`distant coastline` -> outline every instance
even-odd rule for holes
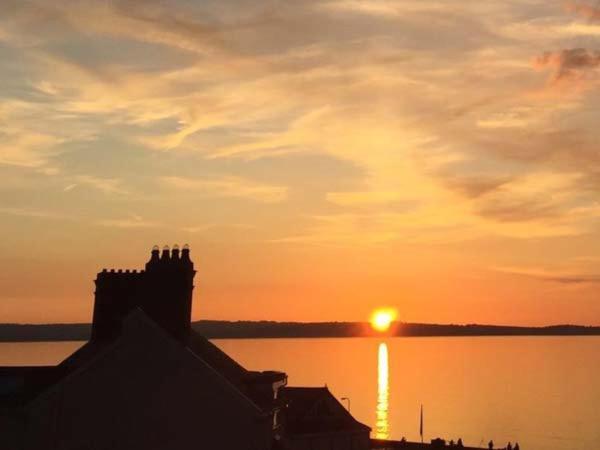
[[[557,325],[541,327],[528,327],[470,324],[464,325],[444,324],[397,323],[386,333],[379,333],[372,330],[367,322],[307,322],[236,321],[203,320],[191,323],[195,330],[209,338],[216,339],[222,338],[235,339],[262,338],[316,338],[390,336],[408,337],[461,336],[573,336],[600,335],[600,326]],[[89,339],[91,324],[0,324],[0,342],[76,341]]]

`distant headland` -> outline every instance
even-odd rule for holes
[[[191,323],[194,330],[211,339],[227,338],[232,339],[261,338],[317,338],[389,336],[410,337],[459,336],[575,336],[600,335],[600,326],[558,325],[539,327],[530,327],[472,324],[461,325],[447,324],[395,323],[387,333],[381,333],[373,330],[367,322],[299,322],[202,320]],[[0,342],[55,341],[89,340],[91,332],[91,324],[0,324]]]

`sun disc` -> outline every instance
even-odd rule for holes
[[[387,331],[390,327],[392,323],[396,318],[396,311],[391,309],[379,309],[375,310],[371,317],[371,325],[374,329],[378,331],[383,332]]]

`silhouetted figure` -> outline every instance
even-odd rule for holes
[[[490,440],[488,444],[488,449],[491,450],[494,448],[494,444],[492,440]]]
[[[513,450],[520,450],[520,448],[518,442],[517,443],[516,442]]]
[[[454,440],[451,439],[449,442],[449,446],[452,447],[454,447],[455,443],[454,444]]]
[[[513,450],[512,445],[509,441],[506,448],[506,450]]]
[[[459,438],[457,442],[457,447],[459,448],[463,448],[463,445],[462,438]]]

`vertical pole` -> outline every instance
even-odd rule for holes
[[[421,403],[420,418],[420,431],[421,443],[423,443],[423,406]]]

